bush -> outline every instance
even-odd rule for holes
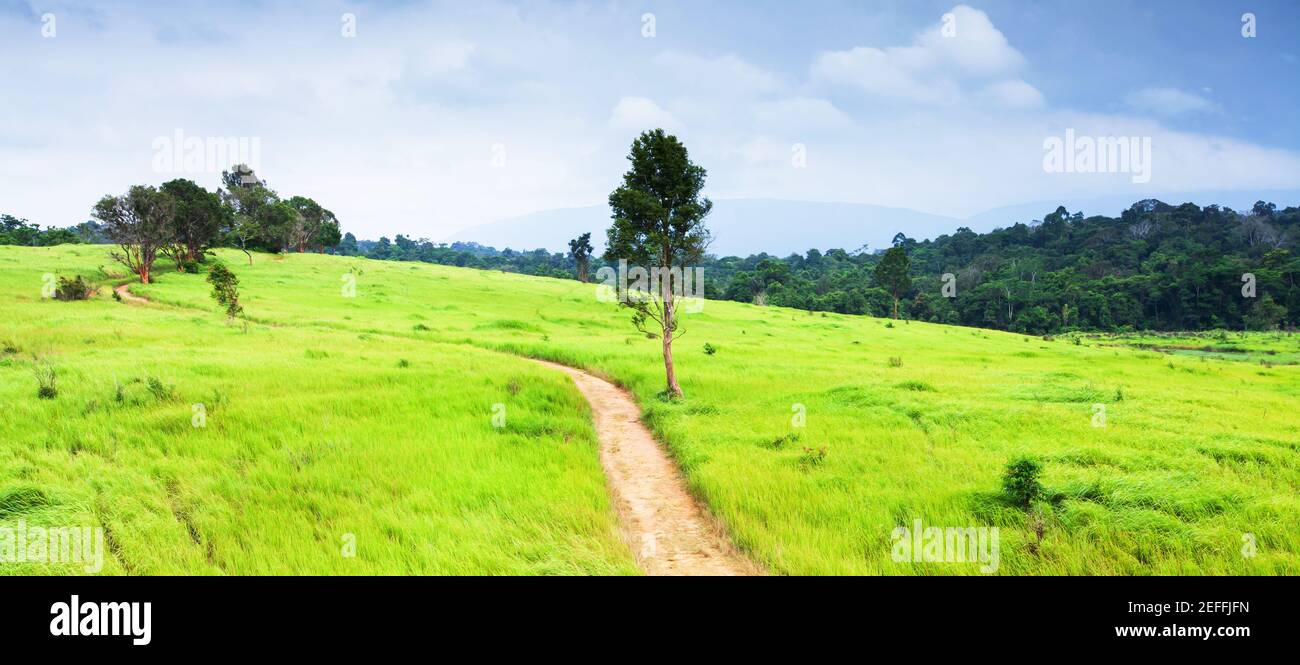
[[[147,377],[146,384],[147,389],[157,401],[162,402],[172,401],[176,399],[175,391],[173,386],[163,383],[158,377]]]
[[[801,437],[799,433],[787,433],[774,439],[767,444],[769,447],[775,450],[780,450],[788,443],[794,443],[799,441]]]
[[[57,384],[57,371],[48,361],[33,360],[33,372],[35,377],[38,382],[38,397],[41,399],[53,399],[58,395]]]
[[[710,343],[705,343],[703,347],[704,352],[708,355],[713,355],[717,352],[718,348]]]
[[[79,274],[73,279],[69,279],[65,277],[59,277],[58,284],[55,293],[55,299],[62,301],[75,301],[88,300],[98,289],[98,287],[90,284],[83,279]]]
[[[218,263],[210,269],[207,281],[213,285],[212,297],[224,308],[228,321],[232,321],[242,313],[243,309],[239,302],[238,279],[225,265]]]
[[[890,357],[888,361],[889,367],[896,368],[901,367],[903,363],[901,357]]]
[[[1003,490],[1008,499],[1017,506],[1028,508],[1032,502],[1043,495],[1043,488],[1038,479],[1041,472],[1041,465],[1035,460],[1023,457],[1015,459],[1007,465],[1003,478]]]
[[[828,454],[828,449],[825,447],[816,448],[804,447],[799,459],[800,466],[806,469],[820,466],[825,460]]]

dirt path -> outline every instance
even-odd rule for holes
[[[140,304],[146,304],[150,302],[148,299],[132,294],[129,290],[130,283],[126,283],[115,287],[114,290],[121,298],[125,302]]]
[[[590,404],[593,412],[600,445],[600,456],[619,515],[623,534],[643,570],[650,575],[702,575],[723,576],[760,574],[759,568],[735,551],[724,532],[697,504],[689,494],[679,471],[639,419],[640,410],[627,392],[604,380],[577,369],[541,360],[533,360],[539,364],[567,373]]]

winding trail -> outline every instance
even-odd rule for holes
[[[116,286],[113,291],[119,295],[123,301],[139,304],[146,304],[151,302],[146,298],[135,295],[129,291],[130,282]]]
[[[542,360],[530,359],[535,363],[567,373],[591,406],[600,444],[600,457],[619,516],[623,536],[644,571],[651,576],[729,576],[762,574],[758,567],[737,552],[721,528],[690,496],[678,469],[639,419],[640,410],[626,391],[602,379],[578,369]]]
[[[690,495],[678,468],[640,420],[640,410],[628,392],[603,379],[581,370],[545,360],[526,358],[532,362],[568,374],[591,407],[599,442],[601,462],[619,519],[622,535],[643,571],[652,576],[728,576],[759,575],[763,572],[757,565],[736,551],[725,531]],[[114,290],[126,303],[149,304],[149,299],[130,293],[128,283],[116,286]]]

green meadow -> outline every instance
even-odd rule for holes
[[[1300,366],[1161,352],[1141,340],[1047,339],[986,330],[710,301],[685,318],[675,357],[685,398],[664,401],[660,343],[635,332],[627,312],[596,298],[596,285],[442,266],[307,254],[255,255],[254,266],[237,250],[216,253],[238,276],[248,325],[226,324],[202,275],[158,270],[156,284],[131,286],[152,304],[116,303],[107,287],[121,282],[101,245],[0,249],[0,524],[103,525],[112,551],[105,573],[266,574],[636,574],[636,565],[619,535],[602,474],[589,409],[568,378],[522,359],[530,355],[586,369],[628,388],[702,503],[721,521],[738,548],[772,574],[979,574],[976,564],[899,562],[891,557],[892,530],[897,526],[999,527],[1001,574],[1298,574],[1300,563]],[[1039,460],[1046,497],[1030,511],[1010,504],[1000,491],[1003,469],[1019,455]],[[41,299],[46,273],[95,277],[105,288],[87,303]],[[58,371],[57,398],[38,399],[33,353]],[[1252,352],[1298,353],[1296,336],[1250,339]],[[0,564],[0,573],[73,573],[74,568]],[[205,404],[206,426],[194,427],[195,404]]]

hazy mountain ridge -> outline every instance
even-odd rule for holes
[[[1251,192],[1208,191],[1144,196],[1127,195],[1030,202],[995,208],[963,219],[906,209],[855,203],[818,202],[772,199],[717,199],[707,224],[714,236],[709,252],[719,256],[746,256],[764,252],[778,257],[811,249],[841,248],[852,251],[866,246],[869,251],[886,248],[899,231],[917,240],[932,239],[964,227],[980,233],[1041,219],[1060,205],[1085,214],[1115,216],[1141,198],[1156,198],[1174,206],[1189,201],[1201,206],[1214,205],[1248,211],[1256,200],[1274,201],[1280,208],[1300,203],[1300,190],[1266,190]],[[473,242],[498,249],[567,251],[567,240],[590,231],[597,253],[603,251],[604,231],[609,225],[608,206],[594,205],[543,211],[472,227],[443,238],[442,242]]]

